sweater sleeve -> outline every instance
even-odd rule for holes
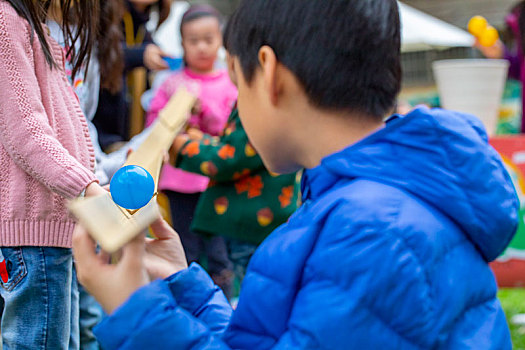
[[[201,141],[188,141],[179,153],[176,166],[183,170],[207,176],[212,180],[221,182],[235,180],[242,176],[246,176],[255,170],[261,169],[264,165],[261,159],[249,142],[246,133],[240,123],[236,123],[234,131],[230,131],[232,126],[228,125],[223,136],[219,138],[206,135]]]
[[[123,46],[125,65],[125,71],[129,71],[135,68],[142,67],[144,66],[144,59],[143,61],[144,54],[147,44],[136,47],[128,47],[124,45]]]
[[[6,2],[0,2],[0,109],[0,142],[14,162],[26,172],[51,190],[67,198],[71,198],[78,195],[87,185],[95,180],[94,174],[79,163],[59,142],[55,137],[48,120],[42,101],[38,82],[34,73],[35,69],[32,59],[29,31],[29,25],[17,16],[13,16]]]

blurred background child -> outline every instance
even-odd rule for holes
[[[229,259],[233,264],[233,270],[239,282],[243,280],[249,260],[261,242],[276,228],[287,221],[290,215],[297,209],[299,188],[295,173],[281,175],[269,172],[251,144],[241,123],[237,108],[232,113],[222,135],[217,138],[194,129],[188,131],[188,135],[179,135],[175,142],[176,166],[183,170],[207,176],[211,179],[209,186],[199,199],[191,226],[191,231],[201,235],[199,242],[201,247],[205,245],[206,237],[225,237]],[[220,271],[221,283],[229,276],[226,271]],[[185,247],[186,251],[199,247]],[[232,295],[227,293],[227,298]]]
[[[222,45],[221,16],[213,7],[206,5],[196,5],[190,7],[182,17],[180,29],[184,54],[185,68],[169,76],[159,88],[152,100],[146,119],[146,125],[150,125],[180,86],[190,83],[199,86],[199,105],[190,118],[189,125],[213,136],[219,135],[224,127],[237,96],[237,90],[231,81],[226,70],[214,68],[218,50]],[[207,188],[209,180],[206,176],[194,174],[165,165],[160,178],[159,187],[167,196],[170,204],[173,226],[180,235],[189,261],[197,261],[206,251],[209,272],[226,291],[230,289],[231,276],[221,276],[223,272],[231,269],[223,237],[217,236],[203,243],[201,238],[190,231],[190,226],[200,194]]]
[[[114,6],[118,6],[120,13],[118,17],[121,26],[120,30],[122,41],[123,71],[120,63],[114,69],[120,72],[120,85],[118,89],[105,85],[100,89],[98,106],[93,121],[99,133],[99,139],[102,149],[111,151],[118,149],[122,141],[128,140],[130,123],[129,118],[131,100],[128,87],[128,74],[135,68],[144,67],[151,71],[155,71],[167,69],[168,65],[163,59],[167,54],[161,50],[152,37],[152,33],[145,27],[154,13],[158,15],[155,30],[161,26],[169,15],[172,1],[166,0],[111,0]],[[113,71],[109,70],[103,73],[113,75]],[[102,33],[102,43],[106,41]],[[105,20],[111,20],[111,18],[101,18]]]
[[[240,120],[238,111],[235,105],[224,130],[219,137],[214,137],[197,129],[190,129],[187,134],[178,135],[172,149],[173,158],[177,167],[183,170],[207,176],[211,180],[208,187],[199,199],[191,226],[191,231],[201,235],[200,242],[202,247],[206,237],[225,237],[229,259],[232,263],[235,276],[240,284],[245,276],[246,269],[251,257],[261,242],[276,228],[287,221],[290,215],[297,209],[299,188],[295,173],[280,175],[269,172],[249,140]],[[227,54],[228,68],[230,79],[236,84],[233,68],[233,59]],[[228,36],[232,26],[228,23],[224,36],[224,46],[228,50]],[[228,273],[224,271],[219,275],[223,278],[228,278]]]

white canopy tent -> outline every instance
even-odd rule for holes
[[[470,34],[462,29],[413,8],[400,2],[399,5],[402,30],[402,52],[421,51],[435,49],[444,49],[452,47],[469,47],[473,45],[474,39]]]

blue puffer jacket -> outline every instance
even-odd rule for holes
[[[378,349],[511,349],[510,335],[500,303],[496,298],[497,287],[492,273],[487,264],[505,250],[517,227],[518,200],[510,179],[497,153],[487,143],[487,137],[479,121],[466,115],[421,107],[406,117],[391,120],[385,128],[342,151],[325,158],[319,167],[306,171],[303,180],[304,205],[286,223],[269,236],[251,260],[237,307],[233,313],[222,294],[203,270],[196,264],[164,281],[157,281],[141,289],[97,328],[96,335],[105,349]]]

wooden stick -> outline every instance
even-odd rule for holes
[[[100,245],[105,252],[112,253],[116,251],[138,234],[143,231],[160,215],[155,195],[146,206],[132,213],[125,210],[114,203],[109,192],[100,196],[75,199],[69,203],[69,209]],[[168,151],[177,135],[185,124],[196,99],[184,88],[180,88],[176,94],[172,97],[164,109],[159,113],[159,117],[156,121],[150,134],[137,150],[130,155],[125,165],[138,165],[146,169],[152,176],[155,182],[155,192],[157,191],[159,176],[163,161],[164,153]]]

